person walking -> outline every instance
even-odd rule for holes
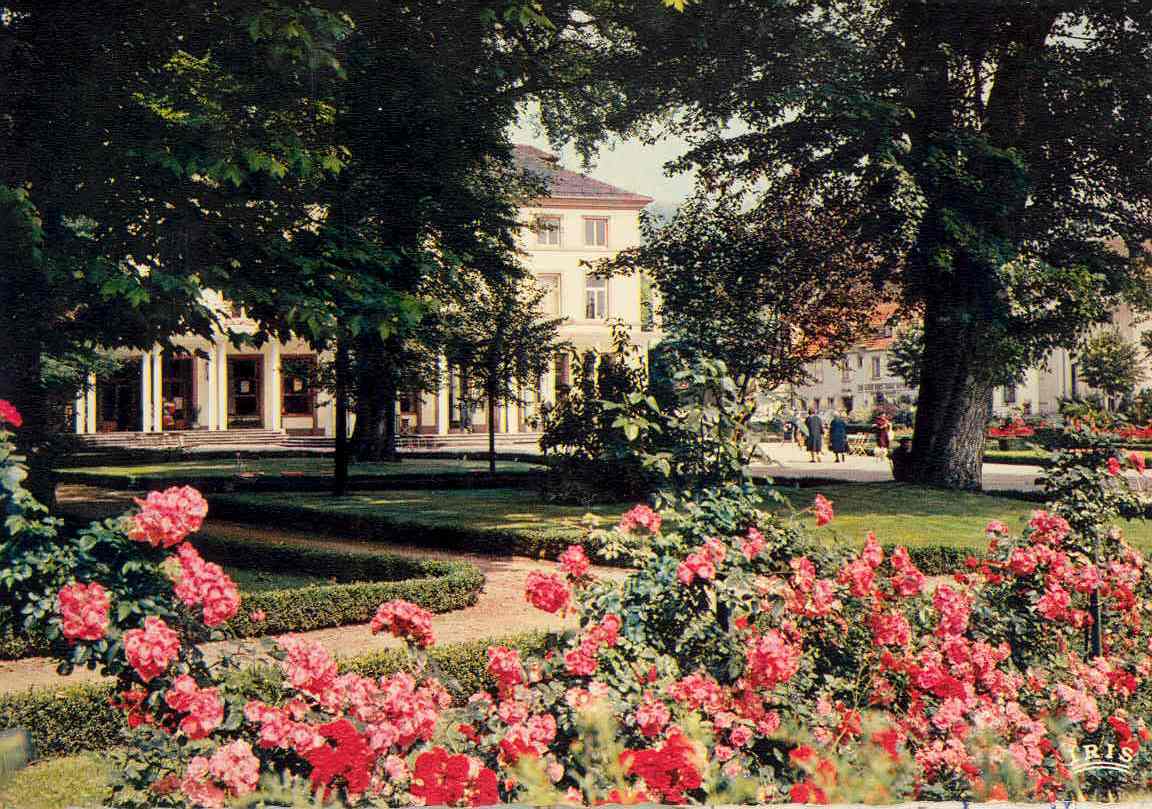
[[[807,449],[810,455],[810,463],[818,463],[818,458],[822,451],[823,435],[823,423],[819,415],[817,415],[814,408],[809,408],[805,425],[807,429]]]
[[[830,449],[834,454],[836,463],[844,462],[849,449],[848,444],[847,423],[840,412],[834,411],[829,428],[829,443]]]
[[[874,422],[874,428],[876,432],[877,447],[880,452],[881,457],[887,456],[890,450],[892,435],[892,423],[884,413],[879,413]]]

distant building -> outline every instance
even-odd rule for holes
[[[234,346],[221,333],[211,340],[196,336],[179,336],[172,341],[189,353],[125,351],[123,369],[112,378],[93,379],[74,405],[74,424],[77,433],[260,429],[297,434],[332,435],[334,418],[331,398],[314,388],[318,354],[302,340],[269,341],[259,348]],[[639,243],[639,213],[652,199],[560,167],[555,156],[530,146],[518,145],[514,151],[518,164],[546,179],[550,195],[524,206],[521,244],[528,266],[547,293],[543,313],[565,318],[560,337],[579,348],[607,347],[611,335],[608,320],[623,320],[637,343],[646,347],[655,335],[642,329],[641,281],[636,277],[596,278],[580,264],[602,259]],[[476,431],[486,429],[486,408],[478,407],[462,419],[460,370],[446,365],[442,387],[435,396],[402,395],[399,399],[399,428],[403,433],[442,434],[463,431],[465,421]],[[541,402],[555,401],[556,393],[571,380],[567,356],[560,356],[535,389],[522,392],[528,405],[506,404],[497,409],[498,432],[527,430]],[[226,326],[237,332],[254,332],[256,325],[224,300],[214,300]]]

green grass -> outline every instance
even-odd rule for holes
[[[279,476],[286,472],[311,476],[329,476],[333,474],[333,461],[331,456],[316,457],[270,458],[241,459],[239,463],[230,459],[196,460],[149,464],[61,468],[56,471],[73,475],[122,477],[143,480],[177,478],[195,479],[232,477],[239,473],[258,473],[265,476]],[[350,466],[350,476],[432,475],[488,471],[487,459],[411,459],[396,463],[355,463]],[[517,461],[497,461],[497,472],[517,472],[540,471],[539,465]]]
[[[82,754],[40,761],[16,772],[11,778],[0,784],[0,809],[64,809],[68,807],[98,807],[102,805],[108,780],[108,764],[96,754]]]
[[[239,568],[226,565],[225,569],[242,592],[250,593],[321,586],[325,586],[332,583],[329,579],[304,573],[273,572],[252,568]]]
[[[991,495],[948,491],[894,483],[831,485],[812,489],[782,490],[795,509],[808,509],[817,491],[833,501],[836,518],[824,528],[815,528],[814,520],[808,514],[803,520],[815,536],[830,542],[861,544],[871,529],[882,543],[909,546],[948,545],[982,551],[987,544],[983,529],[990,520],[998,519],[1013,529],[1022,528],[1038,504]],[[1143,548],[1152,548],[1152,524],[1142,521],[1132,521],[1123,526],[1130,541]]]
[[[477,490],[407,490],[358,492],[336,499],[325,493],[296,493],[291,498],[290,507],[313,513],[379,517],[400,522],[440,527],[513,530],[557,529],[579,535],[581,518],[589,512],[614,520],[632,504],[627,503],[582,507],[542,503],[536,491],[498,488]],[[233,503],[250,504],[256,513],[263,505],[276,503],[283,498],[259,494],[236,494],[221,498]]]

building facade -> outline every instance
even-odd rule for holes
[[[313,387],[320,356],[303,340],[267,341],[262,346],[234,345],[222,332],[212,340],[188,335],[172,340],[182,351],[121,352],[122,368],[110,378],[92,378],[74,406],[74,425],[77,433],[209,431],[260,429],[299,435],[333,435],[334,409],[330,397]],[[520,244],[526,264],[546,293],[542,315],[564,318],[559,337],[577,349],[604,348],[610,344],[612,320],[622,322],[636,343],[645,349],[655,338],[655,332],[644,330],[641,282],[637,276],[598,278],[589,266],[639,242],[639,212],[653,200],[561,167],[555,157],[531,146],[515,146],[517,163],[546,180],[550,195],[524,206]],[[486,407],[464,405],[460,371],[443,362],[440,389],[436,395],[401,395],[397,407],[400,433],[433,434],[486,430]],[[552,401],[570,382],[569,356],[560,354],[535,389],[521,391],[520,402],[503,403],[497,410],[497,432],[532,431],[541,404]],[[220,311],[224,328],[241,334],[254,332],[257,326],[221,299],[210,302]]]

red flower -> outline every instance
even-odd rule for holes
[[[1111,476],[1117,476],[1121,470],[1121,465],[1119,460],[1115,457],[1108,458],[1107,467],[1107,474]]]
[[[1139,474],[1143,475],[1145,471],[1145,459],[1142,452],[1133,451],[1129,453],[1128,460],[1132,467],[1136,469]]]
[[[422,799],[425,806],[445,805],[452,806],[464,804],[475,806],[492,805],[499,802],[497,778],[495,772],[463,754],[450,755],[443,747],[436,747],[417,756],[413,772],[413,784],[410,789],[412,795]]]
[[[0,423],[6,423],[15,428],[21,427],[23,423],[22,416],[16,407],[6,400],[0,398]]]
[[[352,723],[345,718],[317,727],[319,734],[335,744],[323,744],[302,754],[312,767],[311,779],[314,789],[324,788],[324,798],[330,793],[333,781],[338,778],[343,779],[347,792],[358,795],[364,793],[370,783],[377,756]]]
[[[816,752],[810,745],[801,745],[790,751],[789,756],[790,761],[795,765],[802,766],[810,764],[816,758]]]
[[[76,583],[61,588],[58,595],[59,609],[61,616],[61,630],[70,643],[80,640],[88,640],[95,641],[104,638],[108,623],[110,602],[108,594],[99,583],[94,582],[87,585]]]
[[[566,583],[558,575],[533,572],[528,575],[526,583],[526,598],[535,607],[549,613],[556,613],[566,608],[570,599],[570,592]]]
[[[821,527],[831,522],[834,516],[833,505],[832,501],[827,500],[823,495],[817,494],[814,500],[813,508],[816,518],[817,527]]]
[[[370,624],[372,635],[386,629],[397,638],[410,638],[417,647],[425,648],[432,645],[434,641],[431,623],[432,613],[406,600],[394,600],[384,603],[379,607]]]
[[[790,800],[795,803],[828,804],[828,799],[826,793],[820,788],[810,781],[805,781],[793,785],[790,790]]]
[[[524,673],[518,651],[501,646],[487,648],[488,663],[487,670],[496,681],[502,692],[524,682]]]
[[[701,787],[702,777],[696,765],[696,750],[679,729],[673,729],[660,749],[628,750],[621,754],[620,761],[625,767],[628,774],[641,778],[649,789],[667,803],[685,803],[685,792]]]
[[[180,721],[180,729],[191,739],[202,739],[208,737],[224,720],[224,711],[218,688],[201,689],[192,677],[184,674],[174,680],[171,687],[165,695],[165,700],[169,707],[178,712],[188,714]]]

